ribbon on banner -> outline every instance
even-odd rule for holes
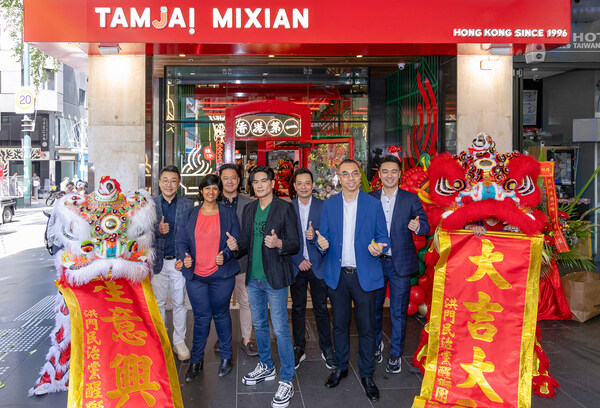
[[[547,198],[547,206],[548,214],[552,224],[554,243],[559,253],[571,251],[562,232],[562,229],[559,222],[558,209],[554,172],[554,162],[540,162],[541,167],[540,175],[543,179],[545,189]]]
[[[68,408],[172,407],[177,408],[183,407],[179,381],[169,341],[148,277],[140,285],[125,279],[106,280],[98,279],[84,285],[72,287],[61,281],[57,281],[57,286],[63,295],[71,315],[71,357],[68,398]]]
[[[530,407],[539,281],[543,240],[542,235],[528,236],[520,233],[490,232],[480,238],[475,237],[470,230],[451,231],[439,230],[440,258],[435,269],[429,330],[428,354],[425,365],[425,373],[420,395],[414,398],[413,408],[445,407],[460,408],[487,407],[491,408]]]

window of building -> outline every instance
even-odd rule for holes
[[[86,91],[82,89],[79,89],[79,105],[81,106],[85,106],[86,104]]]
[[[55,72],[49,69],[45,69],[45,72],[47,76],[47,79],[44,85],[44,89],[52,91],[56,90],[55,79]]]

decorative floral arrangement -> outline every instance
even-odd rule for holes
[[[325,200],[338,193],[342,190],[341,184],[340,184],[337,176],[333,170],[331,173],[321,173],[315,181],[315,189],[313,193],[315,196],[323,200]]]
[[[557,199],[558,204],[565,205],[570,205],[574,203],[577,203],[574,205],[589,205],[590,203],[590,199],[586,198],[580,198],[576,201],[575,202],[575,198],[571,198],[567,199],[563,198],[558,198],[560,199]]]

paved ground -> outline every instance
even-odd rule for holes
[[[27,398],[27,391],[34,383],[49,346],[48,333],[53,325],[52,302],[56,289],[54,285],[55,274],[50,257],[43,246],[42,236],[46,220],[39,207],[19,211],[15,221],[0,228],[0,407],[66,407],[67,395],[62,393],[33,398]],[[351,375],[332,391],[322,385],[329,372],[320,358],[317,342],[315,323],[309,312],[307,350],[307,358],[298,370],[294,384],[296,392],[289,407],[381,407],[409,408],[421,385],[421,376],[410,371],[408,362],[418,343],[418,336],[423,324],[422,319],[409,318],[406,350],[402,374],[388,375],[383,364],[376,368],[375,381],[381,391],[381,400],[375,404],[367,400],[361,387],[356,363],[357,337],[354,329],[351,344]],[[600,383],[598,373],[600,362],[600,316],[583,324],[575,322],[542,322],[542,344],[548,353],[551,371],[562,386],[555,399],[548,400],[533,396],[532,404],[534,408],[563,408],[580,407],[591,408],[600,406]],[[239,334],[238,315],[236,310],[232,312],[234,323],[234,369],[230,375],[220,380],[217,376],[219,356],[207,349],[203,374],[192,384],[181,383],[185,407],[217,407],[221,408],[268,407],[277,386],[275,381],[251,387],[244,386],[239,379],[254,368],[257,360],[246,356],[239,348]],[[180,379],[184,377],[190,364],[177,362]],[[207,344],[211,347],[217,337],[213,330]],[[388,322],[384,327],[385,335],[390,336],[390,327]],[[191,327],[191,313],[188,314],[188,327]],[[191,343],[191,328],[187,343]],[[170,311],[167,318],[169,325]]]

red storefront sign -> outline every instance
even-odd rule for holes
[[[261,1],[233,0],[222,2],[199,2],[195,0],[174,0],[169,2],[153,0],[25,0],[25,41],[30,42],[69,42],[92,43],[102,42],[174,44],[234,44],[239,43],[272,44],[387,44],[525,43],[568,44],[570,37],[570,1],[564,0],[431,0],[425,2],[410,2],[391,0],[368,2],[352,0],[332,0],[328,1],[300,0]]]

